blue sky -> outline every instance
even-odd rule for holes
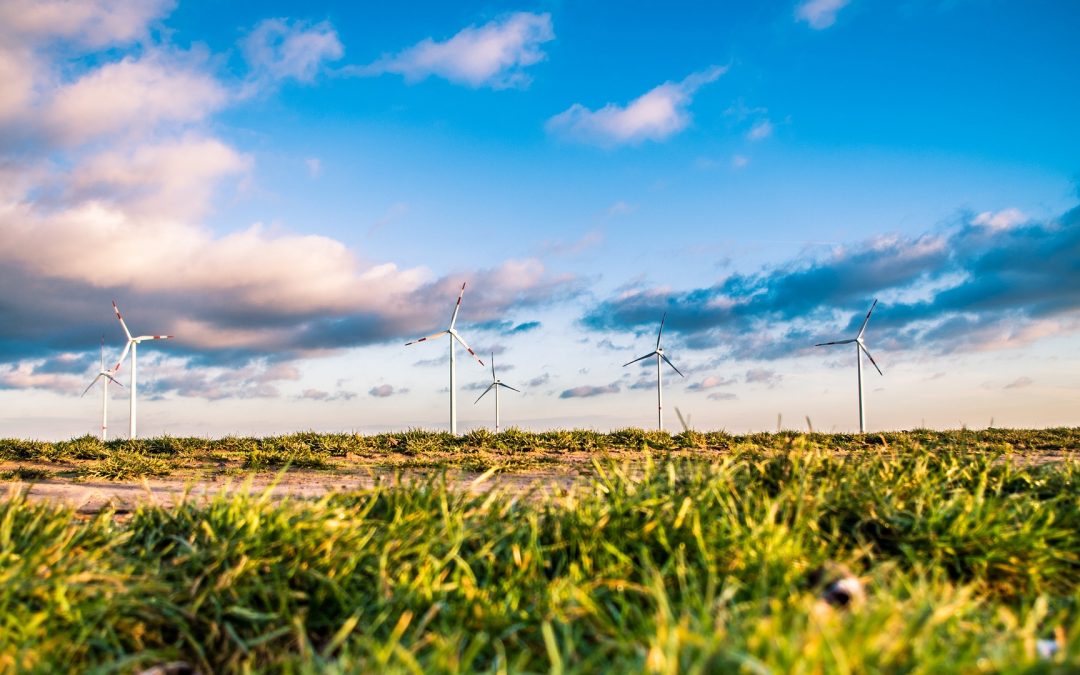
[[[687,376],[665,376],[669,428],[677,406],[696,426],[740,431],[785,426],[848,430],[857,426],[852,358],[811,345],[855,331],[873,298],[881,299],[866,337],[886,376],[867,380],[869,428],[1076,424],[1080,269],[1079,6],[1070,2],[808,0],[754,3],[417,3],[293,3],[16,2],[0,7],[0,303],[0,435],[60,438],[96,431],[99,401],[78,396],[96,372],[98,338],[104,333],[111,360],[124,345],[109,303],[116,298],[135,332],[175,333],[176,339],[140,350],[141,433],[275,433],[301,429],[368,431],[446,425],[446,344],[402,345],[444,327],[461,283],[468,282],[459,327],[478,352],[495,353],[501,379],[525,392],[501,401],[503,422],[530,428],[649,426],[654,416],[653,370],[621,364],[648,351],[663,312],[667,353]],[[491,373],[463,359],[458,363],[461,427],[491,426],[493,410],[471,403]],[[126,426],[126,391],[115,390],[111,426]]]

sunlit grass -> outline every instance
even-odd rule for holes
[[[253,670],[328,672],[966,672],[1075,671],[1080,665],[1080,464],[1069,455],[1052,462],[1031,462],[999,441],[896,443],[863,443],[840,453],[813,438],[793,436],[774,447],[744,437],[706,460],[654,450],[632,461],[597,460],[591,481],[564,491],[455,491],[443,475],[309,501],[272,501],[268,495],[237,495],[167,509],[144,505],[126,522],[103,515],[80,522],[70,510],[14,498],[0,504],[0,670],[132,669],[178,658],[208,673]],[[846,565],[866,582],[866,601],[847,611],[823,605],[808,578],[811,570],[829,561]],[[1061,642],[1055,661],[1039,660],[1038,639]],[[651,446],[649,434],[623,434],[624,442]],[[600,443],[584,433],[578,442]]]

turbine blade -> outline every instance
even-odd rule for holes
[[[516,392],[521,393],[520,390],[517,389],[509,385],[499,382],[498,385]]]
[[[496,386],[496,383],[493,382],[492,384],[488,386],[480,396],[474,401],[474,405],[480,401],[490,390]]]
[[[642,360],[656,355],[658,353],[655,351],[635,359],[623,365],[625,367],[632,364]]]
[[[105,370],[104,363],[104,335],[102,335],[100,345],[100,370],[103,371]]]
[[[854,339],[848,339],[850,340],[845,340],[828,342],[824,343],[816,344],[817,347],[824,346],[836,345],[849,344],[857,341]]]
[[[449,331],[444,330],[434,334],[424,337],[405,343],[405,346],[407,346],[429,340],[435,338],[439,337],[448,333]]]
[[[107,373],[104,373],[105,377],[110,381],[122,387],[124,387],[124,385]]]
[[[863,335],[871,315],[875,308],[878,301],[875,298],[871,307],[866,316],[857,336],[860,339]]]
[[[454,328],[460,309],[462,298],[465,288],[466,284],[464,282],[463,284],[453,312],[452,317],[450,324],[450,329]]]
[[[125,323],[123,319],[120,311],[117,304],[114,299],[112,304],[116,315],[125,333],[126,337],[130,340],[133,338]]]
[[[100,372],[97,377],[95,377],[85,390],[84,390],[80,396],[80,398],[85,396],[96,383],[102,375]]]
[[[460,336],[456,331],[450,333],[453,339],[455,339],[479,362],[481,366],[485,365],[483,361],[479,358],[473,350]]]
[[[171,335],[147,335],[145,336],[140,336],[134,339],[135,341],[140,342],[149,340],[172,339],[175,337]]]
[[[685,377],[674,365],[665,355],[661,354],[661,358],[677,373],[681,376]]]
[[[870,353],[862,343],[859,344],[860,348],[866,355],[877,370],[880,373],[878,374],[883,376],[883,373],[878,365]]]
[[[659,350],[663,328],[666,320],[666,312],[662,315],[662,319],[658,333],[658,336],[656,344],[656,349]]]
[[[131,346],[134,342],[133,340],[129,340],[126,344],[116,365],[111,370],[115,372],[118,372],[121,366],[129,351]]]
[[[493,382],[497,381],[497,378],[495,372],[494,356],[494,352],[492,352],[491,355],[491,366]]]
[[[687,422],[684,418],[681,412],[677,406],[675,410],[681,425],[683,428],[684,432],[689,432],[689,427]]]

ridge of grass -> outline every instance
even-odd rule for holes
[[[227,465],[246,470],[274,470],[284,467],[313,470],[336,470],[363,463],[387,468],[430,467],[483,471],[496,465],[508,470],[527,470],[545,467],[565,467],[569,458],[581,464],[590,456],[619,456],[644,452],[718,454],[749,450],[760,452],[786,452],[796,443],[809,443],[825,451],[845,453],[866,450],[905,452],[916,449],[957,448],[988,452],[1005,452],[1032,457],[1067,454],[1080,450],[1080,427],[1031,430],[1000,429],[945,431],[918,430],[868,434],[805,434],[793,431],[732,435],[722,431],[684,431],[677,434],[628,428],[605,433],[586,430],[558,430],[531,433],[512,428],[496,434],[481,428],[460,436],[418,429],[373,435],[301,433],[266,437],[226,437],[222,438],[168,437],[103,442],[91,435],[58,442],[0,439],[0,461],[19,462],[74,463],[82,476],[118,480],[132,480],[149,476],[164,476],[181,469],[210,470]]]

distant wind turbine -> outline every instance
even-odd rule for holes
[[[127,327],[115,301],[113,301],[114,310],[127,338],[127,343],[113,371],[118,371],[129,351],[131,355],[130,395],[130,408],[129,439],[137,439],[136,411],[137,391],[137,347],[141,342],[151,340],[170,339],[174,337],[170,335],[149,335],[133,337]]]
[[[661,361],[665,362],[682,377],[684,376],[665,355],[664,350],[661,346],[661,338],[664,324],[666,320],[666,312],[662,318],[655,348],[652,352],[624,364],[624,367],[653,356],[656,356],[657,370],[657,388],[658,410],[658,429],[663,431],[662,398],[662,366]]]
[[[520,391],[500,381],[497,377],[495,372],[494,353],[492,353],[491,361],[492,377],[492,382],[476,400],[474,405],[490,391],[494,388],[495,406],[495,433],[499,433],[499,387],[503,387],[519,393]]]
[[[884,375],[881,370],[864,344],[863,337],[870,317],[877,303],[875,299],[856,337],[852,339],[821,343],[814,346],[825,346],[849,344],[853,343],[856,345],[857,361],[858,391],[859,419],[859,427],[860,433],[865,433],[865,422],[862,369],[862,356],[864,352],[880,375]]]
[[[85,396],[96,383],[103,378],[105,378],[102,388],[102,408],[101,441],[107,441],[107,429],[108,387],[109,381],[122,387],[123,385],[113,377],[114,370],[105,370],[104,351],[104,334],[101,339],[101,347],[99,371],[97,375],[90,384],[84,391],[81,396]]]
[[[456,375],[456,362],[454,340],[458,342],[483,366],[483,362],[468,345],[456,330],[455,326],[466,284],[463,283],[451,320],[449,328],[434,334],[406,343],[407,346],[442,336],[447,334],[450,339],[450,432],[455,435],[457,431]]]

